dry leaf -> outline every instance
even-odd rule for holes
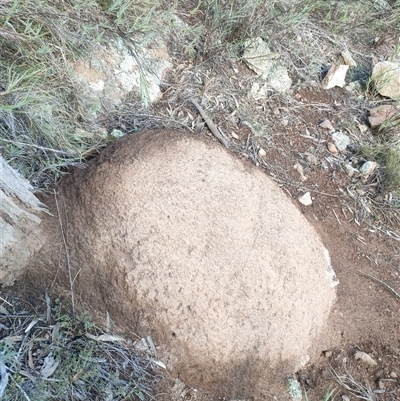
[[[3,341],[7,343],[19,342],[23,340],[24,337],[22,336],[9,336],[7,337],[2,339],[2,341]]]
[[[114,335],[108,334],[104,334],[97,336],[95,336],[89,333],[86,333],[86,337],[93,340],[103,342],[118,342],[125,341],[122,337]]]
[[[49,377],[54,373],[58,366],[60,362],[55,360],[51,353],[46,357],[44,358],[44,362],[42,367],[41,370],[41,376],[45,378]]]
[[[303,154],[307,157],[306,158],[307,162],[311,164],[316,165],[318,164],[318,160],[316,156],[314,154],[307,152]]]
[[[167,369],[164,363],[158,360],[152,360],[152,362],[164,369],[166,370]]]
[[[9,314],[6,308],[2,305],[0,305],[0,314],[8,315]]]
[[[334,128],[330,120],[327,119],[325,120],[321,123],[318,125],[322,128],[332,131],[334,130]]]
[[[298,163],[296,163],[293,167],[300,175],[300,180],[302,181],[306,181],[307,179],[308,178],[304,175],[304,171],[302,166]]]
[[[37,379],[35,376],[28,372],[24,370],[19,370],[18,373],[23,376],[27,377],[29,379],[34,383],[38,380]]]
[[[367,364],[371,366],[376,366],[377,364],[377,363],[370,355],[366,353],[361,351],[357,351],[354,355],[355,359],[360,359],[362,362]]]
[[[327,147],[330,153],[335,154],[335,155],[339,153],[339,152],[335,144],[331,143],[329,143],[328,142]]]
[[[25,333],[29,333],[29,332],[36,324],[37,323],[41,320],[39,319],[35,319],[32,321],[31,322],[25,330]]]

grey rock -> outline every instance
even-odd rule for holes
[[[337,131],[332,134],[332,139],[334,143],[339,151],[343,151],[346,150],[347,146],[350,145],[351,141],[349,136],[345,134],[344,135],[341,131]]]
[[[370,175],[376,169],[377,165],[377,163],[372,161],[366,161],[359,169],[360,173],[366,176]]]
[[[271,51],[265,41],[259,37],[247,40],[244,45],[245,49],[243,56],[243,59],[249,67],[259,75],[263,82],[253,84],[250,94],[255,98],[264,98],[268,93],[268,89],[272,89],[278,92],[286,92],[292,86],[292,81],[289,76],[287,70],[279,60],[280,55]]]
[[[400,98],[400,64],[388,61],[383,61],[385,62],[380,62],[375,65],[371,77],[374,82],[375,87],[379,94],[383,96],[388,97],[394,99]]]

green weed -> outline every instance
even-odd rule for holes
[[[361,147],[360,152],[363,156],[369,160],[375,161],[381,165],[383,170],[383,184],[386,191],[391,191],[400,192],[400,147],[396,142],[390,141],[389,142],[379,143],[375,145],[370,145]]]

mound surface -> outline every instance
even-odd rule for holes
[[[212,371],[222,365],[236,365],[253,358],[268,361],[269,367],[286,359],[297,365],[302,363],[313,340],[325,323],[335,297],[334,283],[329,276],[329,257],[315,231],[278,186],[262,172],[232,155],[213,142],[188,134],[166,131],[154,131],[125,137],[109,146],[87,169],[75,171],[61,186],[66,205],[67,230],[72,267],[81,270],[77,282],[78,293],[87,300],[101,305],[111,313],[111,318],[122,317],[141,335],[151,335],[160,342],[167,343],[177,360],[184,363],[188,371],[192,369]]]

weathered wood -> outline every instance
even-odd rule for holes
[[[33,194],[33,186],[20,173],[8,165],[5,159],[0,156],[0,284],[7,285],[11,285],[15,279],[23,270],[26,264],[33,253],[41,244],[38,232],[38,228],[41,222],[40,214],[48,211],[47,207]]]

